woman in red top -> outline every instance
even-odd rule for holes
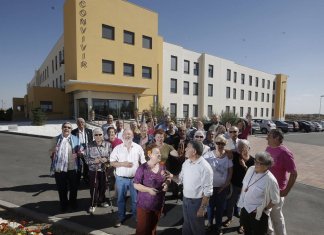
[[[252,116],[249,114],[246,115],[246,120],[244,119],[239,119],[236,126],[238,127],[239,131],[238,138],[241,139],[247,139],[251,132],[252,126]]]

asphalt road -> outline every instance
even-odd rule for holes
[[[49,177],[49,156],[48,152],[50,140],[46,139],[0,133],[0,199],[50,216],[56,216],[94,229],[103,231],[114,234],[130,234],[134,233],[136,224],[134,220],[130,219],[126,221],[125,225],[117,229],[113,227],[116,217],[116,213],[107,209],[99,208],[96,212],[96,216],[89,216],[85,211],[89,205],[89,191],[86,185],[82,185],[78,195],[79,201],[79,211],[71,211],[65,214],[60,214],[59,210],[58,197],[54,180],[53,178]],[[323,199],[324,195],[324,190],[301,184],[296,184],[286,199],[284,210],[287,226],[288,234],[295,235],[319,235],[323,234],[324,228],[324,203]],[[167,215],[160,220],[158,230],[160,234],[181,234],[182,216],[181,201],[168,200],[166,205]],[[310,134],[300,134],[300,138],[309,140],[317,141],[319,137],[323,137],[323,133],[314,133]],[[225,234],[237,234],[235,230],[238,223],[237,218],[230,229],[225,230]],[[298,138],[293,135],[287,135],[286,138]],[[301,137],[307,135],[307,138]],[[90,231],[83,231],[86,233]]]

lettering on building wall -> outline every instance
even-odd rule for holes
[[[85,69],[86,67],[87,69],[86,49],[87,47],[86,35],[87,25],[87,20],[86,15],[87,17],[87,11],[86,9],[87,5],[86,0],[80,0],[78,6],[79,4],[79,16],[81,17],[79,21],[81,37],[80,47],[81,51],[81,58],[80,67]]]

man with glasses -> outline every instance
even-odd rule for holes
[[[85,120],[82,118],[78,118],[77,121],[77,128],[72,130],[71,134],[79,138],[80,151],[78,153],[78,157],[82,160],[83,166],[82,168],[83,172],[82,171],[83,180],[88,183],[89,181],[88,171],[89,171],[88,165],[87,165],[84,156],[85,158],[85,153],[89,143],[90,143],[93,141],[93,137],[92,130],[88,128],[85,127]]]
[[[267,137],[268,147],[266,148],[266,152],[270,153],[270,154],[274,161],[274,165],[270,169],[271,173],[274,175],[277,180],[280,190],[280,203],[274,206],[270,214],[272,225],[272,227],[269,223],[269,234],[283,235],[287,235],[284,217],[282,212],[282,208],[284,203],[285,196],[287,196],[294,184],[297,178],[297,171],[294,159],[293,154],[287,147],[282,144],[284,137],[281,131],[276,129],[272,129],[269,133]]]
[[[78,191],[80,177],[79,176],[81,168],[81,163],[80,158],[77,157],[77,154],[80,148],[79,141],[76,136],[71,135],[72,125],[69,121],[62,124],[62,133],[53,139],[51,151],[51,157],[52,161],[51,166],[51,174],[55,176],[55,180],[57,187],[59,195],[61,210],[62,212],[66,212],[66,211],[70,205],[72,209],[77,209],[77,189]],[[70,191],[69,196],[69,200],[68,197],[68,191]]]
[[[204,144],[203,145],[204,138],[205,140],[205,135],[204,131],[199,130],[195,132],[193,140],[194,139],[196,141],[200,142],[203,146],[203,151],[202,156],[204,156],[209,150],[210,152],[210,147]]]
[[[229,129],[229,134],[230,138],[229,138],[227,143],[225,147],[225,149],[231,156],[230,151],[237,152],[237,144],[239,140],[238,135],[239,129],[235,126],[231,126]]]

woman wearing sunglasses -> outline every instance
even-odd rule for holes
[[[110,143],[104,140],[103,132],[101,128],[95,128],[93,131],[94,141],[89,144],[86,157],[86,161],[89,167],[90,190],[91,200],[91,205],[89,209],[89,213],[94,213],[96,206],[107,207],[109,206],[107,202],[105,197],[106,187],[106,183],[105,164],[109,163],[110,156],[112,149]]]
[[[53,142],[51,150],[51,157],[52,161],[51,168],[51,175],[54,175],[59,195],[61,210],[62,212],[66,212],[66,211],[70,205],[72,209],[77,209],[77,192],[79,184],[79,177],[81,173],[81,162],[79,157],[77,157],[77,154],[80,149],[79,143],[79,139],[75,136],[71,135],[72,125],[69,121],[62,124],[62,132],[60,135],[53,139]],[[70,192],[68,200],[68,198],[68,188]]]
[[[216,150],[207,153],[203,156],[211,166],[213,173],[213,194],[210,198],[208,208],[207,206],[208,224],[208,229],[209,231],[213,229],[213,222],[215,216],[216,218],[216,234],[218,235],[223,234],[221,230],[222,218],[227,196],[229,191],[229,187],[232,175],[233,169],[233,165],[232,160],[229,159],[226,153],[224,148],[226,144],[227,140],[222,136],[220,135],[215,138],[216,144]],[[214,211],[216,206],[216,217]]]

